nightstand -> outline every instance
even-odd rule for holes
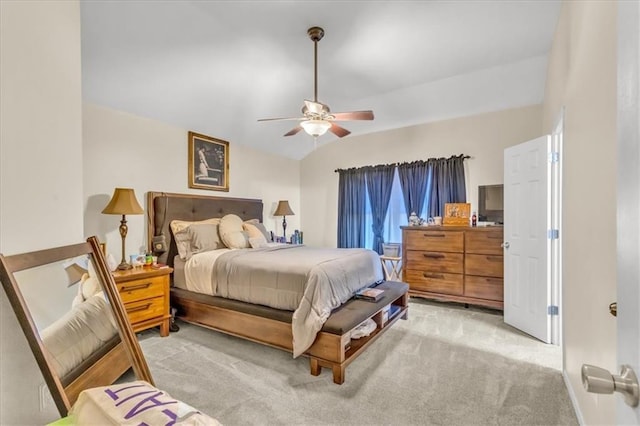
[[[156,326],[160,326],[160,335],[164,337],[168,336],[170,319],[169,298],[170,274],[174,269],[167,267],[159,268],[145,267],[126,270],[120,270],[112,272],[119,293],[135,333]]]

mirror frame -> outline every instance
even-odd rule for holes
[[[92,387],[105,386],[113,383],[127,370],[131,367],[137,380],[142,380],[154,385],[149,368],[137,338],[132,328],[121,300],[114,280],[109,270],[97,237],[91,236],[83,243],[7,256],[0,255],[0,280],[34,356],[61,416],[66,416],[82,391]],[[48,351],[41,340],[40,335],[13,273],[24,270],[84,255],[89,255],[115,318],[121,340],[118,344],[82,373],[69,384],[64,385],[62,379],[56,372]],[[114,368],[116,364],[122,368]]]

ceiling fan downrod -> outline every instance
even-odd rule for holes
[[[318,64],[317,54],[318,42],[323,38],[324,34],[324,30],[320,27],[310,27],[307,32],[310,38],[314,43],[314,102],[318,102],[317,96],[318,88],[318,80],[317,75],[318,69],[317,62]]]

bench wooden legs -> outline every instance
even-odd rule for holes
[[[332,367],[333,379],[334,383],[339,384],[343,384],[345,379],[345,370],[346,366],[344,364],[324,363],[326,367]],[[310,363],[310,371],[313,376],[317,376],[321,374],[322,366],[318,359],[310,357],[309,361]]]

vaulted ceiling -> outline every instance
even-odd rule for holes
[[[300,160],[314,148],[313,138],[302,132],[290,137],[282,137],[297,121],[257,122],[260,118],[300,116],[304,99],[314,99],[314,67],[313,42],[307,37],[307,29],[315,25],[325,29],[325,36],[318,44],[318,100],[330,106],[332,111],[374,110],[375,120],[339,123],[356,135],[462,116],[543,102],[547,59],[560,8],[560,1],[478,0],[436,1],[91,1],[81,2],[83,100],[255,148]],[[329,132],[318,139],[318,144],[341,141]]]

